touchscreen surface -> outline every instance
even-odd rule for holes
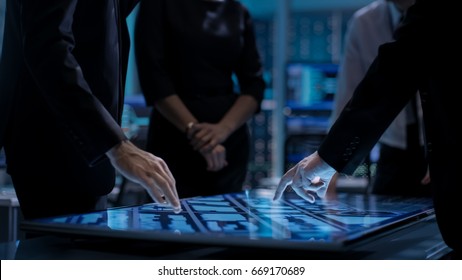
[[[410,222],[433,213],[432,200],[425,198],[407,198],[371,196],[341,193],[334,199],[320,199],[312,204],[305,201],[294,194],[288,193],[283,200],[272,202],[273,191],[265,190],[255,190],[215,196],[182,199],[182,213],[175,214],[161,204],[152,203],[143,205],[112,208],[105,211],[35,220],[24,222],[22,226],[24,230],[54,233],[64,233],[91,236],[123,238],[153,241],[189,242],[206,244],[275,247],[306,249],[339,249],[354,241],[400,224]]]

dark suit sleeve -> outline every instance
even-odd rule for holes
[[[16,83],[11,82],[17,80],[19,76],[21,66],[18,62],[21,58],[19,50],[21,45],[19,35],[19,28],[16,16],[19,15],[19,5],[18,1],[8,1],[6,7],[9,11],[5,15],[5,31],[3,41],[2,55],[0,57],[0,150],[3,147],[5,139],[5,134],[8,121],[13,102]]]
[[[425,31],[428,27],[425,12],[421,5],[416,4],[409,12],[409,18],[396,37],[396,41],[382,45],[379,49],[378,55],[365,76],[356,89],[352,97],[329,132],[318,151],[320,155],[327,163],[341,173],[352,174],[376,143],[382,134],[397,115],[401,111],[418,89],[420,79],[425,76],[425,55],[428,50],[425,43]]]
[[[258,51],[253,23],[250,15],[247,9],[243,7],[244,25],[244,31],[243,36],[244,44],[243,49],[236,67],[236,75],[239,81],[241,92],[241,94],[249,95],[255,98],[259,106],[264,96],[265,83],[263,79],[263,68],[260,55]],[[260,111],[260,106],[257,111]]]
[[[85,79],[78,62],[72,52],[75,43],[72,28],[74,11],[78,2],[77,0],[23,0],[21,19],[25,62],[30,72],[47,102],[58,119],[62,121],[66,131],[87,160],[91,164],[98,160],[107,151],[125,138],[121,128],[110,114],[93,94]]]

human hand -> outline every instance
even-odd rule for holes
[[[162,159],[140,149],[129,141],[123,141],[122,143],[114,147],[106,153],[115,169],[128,179],[143,186],[155,202],[162,203],[169,203],[175,213],[181,212],[181,208],[176,188],[175,180],[168,167]]]
[[[226,148],[222,145],[216,145],[211,151],[205,152],[201,152],[207,163],[207,170],[210,171],[218,171],[225,167],[228,164],[226,160]]]
[[[303,159],[283,175],[277,187],[273,200],[279,200],[286,189],[289,185],[300,197],[312,203],[316,200],[315,194],[320,197],[324,197],[330,182],[336,171],[321,159],[317,152],[314,153]]]
[[[337,185],[338,181],[339,173],[335,173],[332,177],[327,187],[327,190],[324,199],[327,200],[337,200],[338,194],[337,189]]]
[[[215,146],[224,142],[228,138],[229,134],[229,130],[225,127],[221,126],[217,124],[203,123],[198,123],[192,127],[188,131],[188,135],[187,135],[190,140],[190,144],[192,145],[194,150],[204,153],[211,151]]]

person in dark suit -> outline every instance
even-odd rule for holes
[[[379,151],[375,172],[371,172],[370,181],[367,192],[373,194],[411,196],[431,196],[431,181],[428,175],[428,164],[425,157],[423,135],[421,127],[422,121],[421,107],[416,100],[417,95],[397,116],[378,141],[377,147]],[[376,0],[356,11],[349,21],[344,43],[344,53],[339,68],[337,88],[334,100],[334,104],[331,116],[331,124],[337,117],[340,112],[353,94],[355,88],[359,83],[377,54],[378,48],[381,44],[392,41],[394,31],[408,8],[414,4],[415,0]],[[367,157],[365,162],[370,163]]]
[[[11,176],[24,218],[28,219],[105,209],[106,205],[106,196],[114,186],[116,169],[123,175],[145,187],[155,201],[168,203],[178,212],[180,207],[173,176],[163,160],[134,146],[126,137],[119,125],[123,104],[123,88],[129,43],[125,18],[137,1],[107,0],[102,1],[84,0],[7,0],[7,7],[3,53],[0,68],[1,107],[0,134],[0,147],[4,146],[8,172]]]
[[[135,31],[135,48],[141,87],[148,105],[153,107],[149,126],[147,150],[161,156],[169,166],[177,182],[179,197],[189,197],[242,191],[247,172],[250,149],[250,141],[247,121],[259,111],[265,86],[262,65],[257,48],[253,25],[249,12],[239,1],[231,0],[141,0]],[[239,91],[233,86],[233,73],[237,78],[239,85]]]
[[[410,7],[402,25],[395,33],[395,41],[380,46],[378,55],[317,151],[304,159],[283,175],[275,193],[275,199],[279,199],[286,188],[290,185],[293,190],[302,197],[311,201],[324,194],[333,175],[337,172],[351,174],[364,157],[375,144],[388,126],[418,90],[420,94],[424,118],[425,132],[430,174],[433,184],[433,197],[436,219],[443,238],[447,245],[456,251],[462,251],[462,229],[459,224],[460,200],[462,196],[462,189],[457,175],[461,168],[462,151],[458,134],[460,106],[458,102],[454,102],[455,96],[460,90],[460,69],[451,70],[447,68],[448,62],[454,65],[460,65],[462,56],[460,41],[456,39],[459,17],[455,9],[448,9],[449,1],[418,0]]]

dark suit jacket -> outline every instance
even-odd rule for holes
[[[3,54],[0,66],[0,81],[1,95],[0,147],[4,144],[7,157],[8,172],[13,175],[21,174],[27,170],[35,170],[56,174],[82,188],[82,192],[97,194],[107,194],[114,185],[114,170],[105,156],[105,152],[125,138],[118,122],[121,115],[123,103],[123,90],[129,43],[125,18],[138,1],[100,0],[8,0]]]
[[[462,170],[461,158],[462,154],[458,136],[460,104],[455,101],[455,95],[460,92],[460,84],[461,47],[456,35],[458,31],[458,16],[455,8],[451,10],[449,1],[417,0],[416,4],[410,8],[402,26],[395,35],[396,41],[381,46],[377,57],[363,80],[357,88],[353,96],[330,131],[326,139],[319,148],[319,154],[324,160],[338,171],[351,174],[373,146],[394,118],[410,99],[416,90],[420,90],[424,114],[425,128],[430,166],[430,175],[435,188],[435,209],[439,225],[446,242],[454,248],[462,249],[462,230],[455,227],[455,220],[461,220],[458,214],[462,190],[457,174]],[[448,65],[454,65],[457,70],[453,70]]]

